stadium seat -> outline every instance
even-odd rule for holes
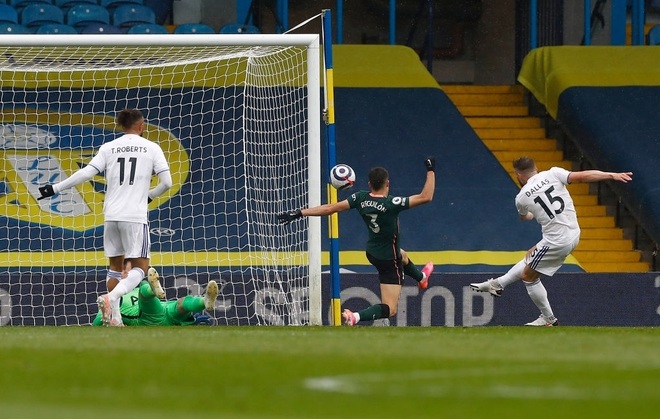
[[[122,34],[121,29],[113,25],[106,24],[100,23],[93,23],[88,25],[81,30],[80,31],[81,34]]]
[[[138,24],[129,28],[127,34],[169,34],[169,31],[164,26],[157,24]]]
[[[27,28],[21,25],[14,23],[2,23],[0,26],[0,34],[31,34],[32,32]]]
[[[116,26],[126,30],[132,26],[145,23],[156,24],[155,13],[148,7],[137,4],[134,5],[123,5],[116,8],[112,14],[113,18],[112,22]]]
[[[208,25],[200,23],[185,23],[187,24],[182,24],[176,27],[173,34],[215,34],[215,30]]]
[[[78,33],[74,27],[64,24],[45,24],[41,26],[36,30],[36,34],[76,34]]]
[[[36,30],[39,26],[47,24],[64,23],[64,15],[62,11],[59,7],[49,4],[35,4],[37,3],[26,6],[20,13],[20,23],[24,26],[32,30]]]
[[[18,14],[15,8],[11,6],[3,4],[0,4],[0,23],[14,23],[14,24],[18,23]]]
[[[77,5],[70,8],[67,13],[66,18],[66,23],[80,31],[85,27],[91,24],[110,24],[110,16],[108,10],[99,5],[87,4],[82,5]]]
[[[17,9],[19,11],[31,4],[48,4],[53,5],[53,0],[9,0],[5,2],[7,3],[6,4],[10,5]]]
[[[648,35],[648,44],[651,45],[660,45],[660,24],[656,24],[649,30]]]
[[[98,1],[96,0],[55,0],[55,5],[61,8],[65,12],[72,7],[78,5],[85,4],[89,4],[98,5]]]
[[[140,5],[144,5],[144,0],[100,0],[100,5],[107,8],[111,12],[118,7],[124,5],[133,5],[137,4]]]
[[[227,24],[220,29],[219,33],[224,34],[259,34],[260,30],[256,27],[252,25],[242,24]]]

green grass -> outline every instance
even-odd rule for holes
[[[211,417],[285,418],[298,417],[412,418],[417,417],[478,418],[584,418],[657,417],[660,407],[660,328],[593,328],[571,327],[549,328],[502,327],[464,328],[200,327],[140,328],[46,327],[1,327],[0,332],[0,416],[8,418]]]

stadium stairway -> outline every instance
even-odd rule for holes
[[[541,118],[530,116],[525,100],[525,90],[523,86],[484,86],[462,85],[441,85],[442,89],[452,101],[486,146],[509,174],[514,182],[517,183],[512,167],[512,161],[519,156],[526,155],[534,158],[540,171],[555,166],[563,167],[571,171],[574,162],[564,160],[563,152],[558,146],[556,140],[546,137]],[[586,272],[647,272],[650,268],[648,263],[641,261],[641,253],[633,248],[633,241],[624,238],[624,230],[616,226],[614,216],[608,214],[608,207],[599,204],[597,195],[590,193],[590,184],[576,184],[568,186],[574,200],[582,231],[581,242],[573,254]]]

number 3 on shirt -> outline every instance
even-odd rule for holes
[[[370,221],[369,228],[375,233],[379,233],[380,229],[380,227],[376,221],[378,214],[367,214],[367,216],[371,219]]]

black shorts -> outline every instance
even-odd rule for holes
[[[401,257],[395,260],[390,259],[386,260],[375,258],[366,251],[367,260],[377,269],[379,276],[379,282],[382,284],[387,284],[402,285],[404,276],[403,265]]]

